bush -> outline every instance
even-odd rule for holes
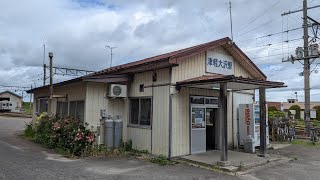
[[[155,163],[161,165],[167,165],[171,164],[171,163],[170,159],[169,161],[167,157],[163,155],[159,155],[159,156],[154,157],[150,159],[150,162]]]
[[[36,133],[32,125],[32,123],[26,123],[25,125],[26,127],[23,132],[24,137],[30,140],[34,140]]]
[[[24,133],[24,137],[33,137],[31,139],[38,143],[39,143],[51,149],[57,150],[63,154],[67,154],[71,156],[81,156],[86,148],[91,147],[95,139],[94,133],[86,129],[86,126],[82,125],[79,120],[70,117],[64,118],[53,117],[49,118],[48,116],[42,116],[42,118],[38,119],[35,130],[33,129],[31,124],[26,126]]]
[[[320,120],[320,106],[314,106],[316,107],[312,108],[316,110],[316,118],[319,122]]]
[[[291,110],[295,110],[296,112],[295,117],[293,118],[297,119],[300,119],[300,114],[301,108],[297,105],[293,105],[288,109]],[[289,110],[289,115],[291,115],[290,111]]]
[[[270,106],[269,108],[268,106],[268,111],[278,111],[278,109],[274,106]]]

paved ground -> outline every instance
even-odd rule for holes
[[[291,161],[286,163],[272,164],[262,167],[256,168],[251,172],[238,177],[242,179],[250,180],[251,179],[255,180],[259,179],[266,180],[276,180],[280,179],[297,180],[315,180],[320,179],[320,147],[316,148],[299,145],[290,145],[290,146],[272,151],[269,153],[275,153],[280,154],[287,157],[293,158],[298,160]]]
[[[134,159],[104,158],[92,158],[77,160],[71,160],[63,158],[58,155],[43,148],[38,145],[24,140],[16,136],[16,131],[24,128],[24,121],[28,121],[28,119],[21,119],[0,117],[0,179],[43,179],[47,180],[54,179],[144,179],[148,180],[153,179],[235,179],[238,177],[219,174],[214,172],[193,167],[185,165],[166,166],[162,166]]]
[[[299,180],[316,179],[320,179],[320,149],[316,149],[297,145],[293,145],[280,149],[272,151],[271,153],[278,153],[285,156],[298,158],[297,160],[288,163],[272,164],[265,166],[256,168],[244,174],[235,176],[224,175],[209,171],[185,165],[162,166],[134,159],[122,158],[91,158],[76,160],[70,160],[62,157],[35,144],[17,137],[16,131],[24,129],[24,121],[29,121],[29,119],[10,118],[0,117],[0,179],[43,179],[47,180],[54,179],[147,179],[193,179],[244,179],[248,180],[253,179],[295,179]]]

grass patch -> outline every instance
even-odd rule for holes
[[[163,155],[158,155],[160,156],[152,157],[150,160],[150,162],[164,166],[165,165],[172,165],[173,163],[173,161],[170,161],[167,157]]]
[[[32,107],[33,103],[32,105],[32,102],[30,107],[30,102],[23,102],[22,107],[23,111],[27,114],[32,115],[33,112]]]
[[[294,139],[291,143],[291,144],[296,145],[301,145],[307,147],[320,147],[320,143],[318,142],[317,141],[315,145],[309,140],[300,140]]]

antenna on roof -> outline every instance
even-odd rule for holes
[[[229,6],[230,18],[230,22],[231,34],[231,38],[233,44],[233,29],[232,14],[232,7],[231,0],[229,0]]]
[[[109,48],[110,50],[110,54],[111,58],[110,63],[110,67],[112,67],[112,63],[113,53],[113,49],[117,48],[118,47],[114,47],[107,45],[106,44],[105,48]]]

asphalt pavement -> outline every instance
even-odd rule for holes
[[[162,166],[133,158],[89,158],[72,160],[63,157],[39,145],[26,140],[18,136],[18,132],[24,128],[25,122],[29,122],[31,119],[0,117],[0,179],[17,180],[25,180],[78,179],[143,179],[148,180],[157,179],[176,179],[191,180],[218,179],[273,180],[280,180],[284,179],[293,180],[315,180],[320,179],[320,148],[307,147],[300,145],[291,145],[287,147],[269,152],[278,154],[296,159],[296,160],[288,162],[264,165],[234,176],[219,173],[182,164],[165,166]]]
[[[21,131],[24,127],[25,123],[31,120],[29,119],[0,117],[0,179],[17,180],[29,180],[73,179],[128,179],[143,179],[147,180],[156,179],[166,179],[188,179],[192,180],[199,179],[237,179],[237,177],[222,174],[182,164],[176,165],[162,166],[133,158],[88,158],[75,160],[71,160],[63,157],[34,143],[25,140],[17,136],[17,131]]]

